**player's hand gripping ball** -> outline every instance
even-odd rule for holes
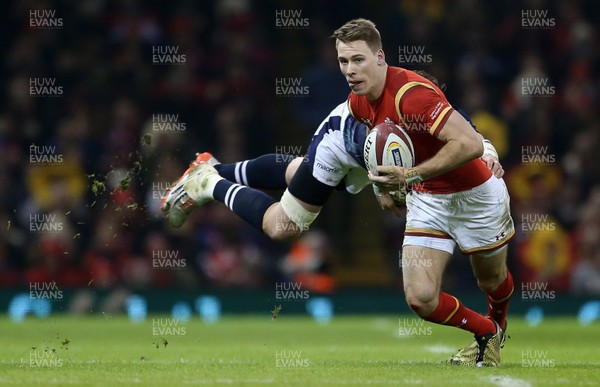
[[[391,122],[385,122],[375,126],[368,134],[364,146],[364,158],[367,168],[373,175],[377,175],[377,166],[398,166],[411,169],[414,165],[414,148],[411,140],[406,132],[399,126]],[[395,201],[405,205],[406,189],[405,188],[390,192]],[[374,190],[377,195],[378,189],[374,185]]]

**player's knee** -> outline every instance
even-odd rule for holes
[[[437,306],[438,302],[438,293],[431,289],[425,289],[413,290],[409,288],[405,289],[406,299],[407,303],[412,310],[418,315],[422,317],[428,316],[434,311]]]

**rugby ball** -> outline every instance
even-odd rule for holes
[[[366,138],[364,148],[364,159],[366,167],[372,174],[377,175],[376,166],[398,166],[406,168],[412,168],[415,163],[413,143],[407,133],[399,126],[391,122],[385,122],[377,125],[370,131]]]

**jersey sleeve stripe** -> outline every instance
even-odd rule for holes
[[[431,134],[436,137],[439,133],[439,132],[449,117],[451,112],[454,110],[451,106],[447,106],[439,115],[437,119],[435,120],[430,129],[429,129]]]
[[[399,104],[401,100],[401,99],[408,90],[413,87],[419,85],[429,88],[433,90],[437,93],[437,92],[434,87],[426,83],[414,81],[410,82],[408,82],[401,87],[396,94],[395,99],[395,106],[398,116],[406,126],[406,122],[405,122],[403,117],[400,112]]]

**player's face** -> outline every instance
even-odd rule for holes
[[[336,44],[337,51],[340,68],[350,87],[357,95],[364,95],[370,100],[377,99],[382,92],[385,81],[385,72],[380,71],[385,64],[385,59],[382,50],[378,50],[374,53],[368,46],[366,42],[361,40],[352,42],[345,43],[338,40]]]

